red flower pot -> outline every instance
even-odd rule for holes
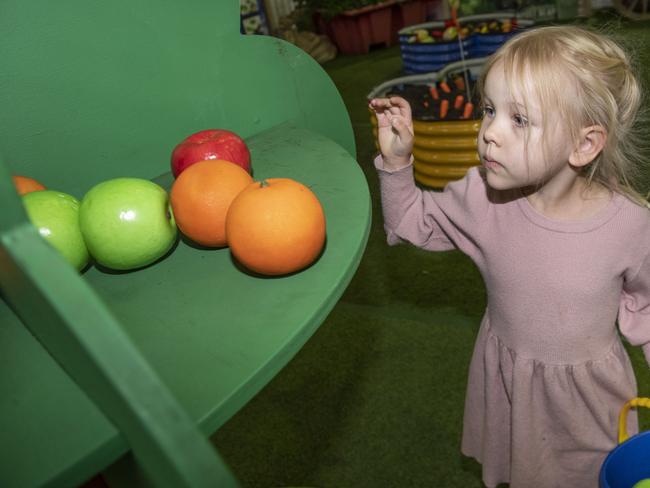
[[[398,31],[405,27],[425,22],[427,14],[427,4],[425,0],[406,0],[394,5],[393,16],[393,31],[396,37]]]
[[[326,21],[322,16],[318,16],[316,20],[320,31],[330,37],[342,54],[364,54],[368,53],[370,46],[380,44],[387,46],[392,45],[395,39],[393,29],[392,16],[393,12],[392,7],[396,4],[396,0],[389,0],[378,4],[346,11],[334,17],[330,21]]]

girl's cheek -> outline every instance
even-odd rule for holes
[[[477,140],[477,148],[478,146],[479,151],[485,148],[484,135],[484,128],[481,124],[481,126],[478,133]]]

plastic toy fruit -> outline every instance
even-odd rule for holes
[[[415,31],[414,32],[417,41],[422,43],[429,42],[433,42],[433,39],[430,34],[428,30],[424,29],[419,29]]]
[[[80,230],[79,221],[79,202],[75,197],[62,192],[47,190],[29,192],[22,197],[23,203],[30,220],[47,242],[60,252],[67,261],[78,270],[85,268],[89,261],[89,254]]]
[[[233,132],[221,129],[207,129],[195,133],[187,137],[174,148],[171,158],[171,167],[173,175],[177,177],[189,166],[199,161],[206,160],[224,160],[232,162],[240,166],[250,173],[251,169],[250,153],[244,140]]]
[[[117,270],[127,270],[142,267],[152,263],[168,252],[175,241],[177,234],[177,228],[169,205],[167,192],[160,186],[148,180],[136,178],[116,178],[99,183],[88,191],[81,201],[79,216],[81,232],[91,255],[100,265]]]
[[[233,200],[242,190],[254,181],[248,172],[238,165],[222,160],[207,160],[198,162],[190,166],[175,180],[170,193],[170,200],[176,223],[181,232],[198,244],[209,247],[222,247],[227,245],[226,238],[226,216],[230,205]]]
[[[319,255],[325,243],[326,225],[324,213],[320,202],[311,190],[299,182],[286,178],[274,178],[251,184],[240,193],[231,204],[226,221],[226,231],[230,248],[235,258],[248,269],[257,273],[267,275],[281,275],[299,271],[312,263]]]
[[[455,26],[451,26],[444,30],[443,37],[442,35],[443,40],[448,41],[456,39],[458,32],[457,28]]]
[[[19,195],[24,195],[30,192],[35,191],[45,190],[47,188],[45,186],[33,178],[19,175],[12,176],[14,185]]]
[[[650,488],[650,478],[646,478],[648,479],[643,479],[639,481],[633,485],[633,488]]]

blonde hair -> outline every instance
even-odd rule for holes
[[[573,140],[578,142],[581,129],[594,125],[603,127],[607,135],[605,145],[600,154],[582,170],[589,183],[595,181],[614,191],[624,194],[638,203],[649,206],[640,189],[643,154],[641,144],[643,140],[639,131],[639,111],[642,101],[642,87],[631,65],[630,59],[622,47],[610,37],[576,26],[549,26],[529,30],[514,36],[489,58],[478,82],[479,93],[482,97],[486,77],[492,67],[501,60],[509,85],[525,79],[533,80],[533,87],[523,87],[524,93],[531,88],[540,102],[560,112]],[[546,133],[547,118],[544,116],[543,125]],[[567,83],[573,84],[573,89],[568,89]],[[545,141],[545,147],[549,147],[550,141]]]

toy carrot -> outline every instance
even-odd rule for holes
[[[439,99],[439,95],[437,90],[435,86],[430,86],[430,93],[434,100],[438,100]]]
[[[457,77],[456,77],[454,81],[457,88],[462,91],[463,90],[465,89],[465,85],[463,77],[459,76]]]
[[[471,102],[467,102],[465,105],[463,115],[463,119],[469,119],[473,111],[473,105]]]
[[[463,104],[464,100],[464,96],[463,95],[459,95],[455,98],[454,107],[456,110],[460,109]]]
[[[446,117],[448,111],[449,105],[449,100],[445,99],[441,101],[440,110],[440,118],[443,119]]]
[[[449,8],[450,6],[451,15],[452,25],[458,25],[457,13],[460,6],[460,0],[448,0]]]
[[[439,87],[446,93],[450,93],[451,91],[450,87],[449,86],[446,82],[447,81],[442,81],[439,83]]]

